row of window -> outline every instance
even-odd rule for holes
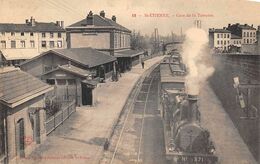
[[[49,34],[50,38],[53,38],[54,37],[56,33],[50,32]],[[41,35],[44,39],[46,37],[46,33],[44,32],[42,32]],[[63,37],[62,36],[62,35],[59,31],[57,34],[58,39],[59,38]],[[17,34],[15,32],[11,32],[11,36],[15,36]],[[20,35],[21,36],[25,36],[25,32],[21,32]],[[5,36],[5,32],[1,32],[1,36]],[[34,33],[32,32],[30,32],[30,36],[34,36]]]
[[[223,33],[225,34],[217,34],[217,38],[230,38],[230,34],[229,34]]]
[[[51,32],[49,34],[50,38],[53,38],[55,33]],[[57,34],[58,39],[59,38],[63,37],[62,36],[62,35],[59,31]],[[43,32],[42,34],[42,38],[45,38],[46,37],[46,33]]]
[[[49,41],[49,47],[51,48],[58,47],[56,48],[60,48],[64,47],[62,45],[62,41],[57,41],[56,43],[56,47],[55,45],[55,41]],[[0,48],[2,49],[6,49],[6,41],[1,41],[0,44]],[[26,48],[26,43],[23,39],[21,42],[20,40],[20,48]],[[16,48],[17,46],[17,45],[16,41],[12,40],[11,43],[11,48]],[[47,48],[47,41],[42,41],[41,43],[41,47],[43,48]],[[30,48],[35,48],[35,43],[34,41],[30,41]]]
[[[255,39],[244,39],[244,43],[248,44],[252,44],[255,43]]]
[[[241,41],[237,40],[234,40],[234,44],[241,44]]]
[[[244,39],[243,43],[246,44],[251,44],[255,43],[255,39]],[[224,40],[223,42],[223,40],[219,41],[218,39],[217,44],[218,45],[224,45],[229,44],[229,41]],[[235,41],[234,40],[234,44],[241,44],[241,41],[237,41],[239,40]]]
[[[243,37],[255,37],[256,35],[256,33],[254,32],[243,32]],[[230,38],[230,34],[224,34],[226,33],[222,34],[217,34],[217,38]]]
[[[62,45],[62,41],[57,41],[56,43],[56,47],[55,45],[55,41],[49,41],[49,48],[54,48],[55,47],[60,48],[64,47]],[[42,41],[41,44],[42,49],[43,48],[47,48],[47,41]]]
[[[0,48],[2,49],[6,49],[6,41],[1,41],[0,44]],[[26,42],[22,40],[21,42],[20,40],[20,48],[26,48]],[[16,48],[17,46],[16,41],[12,40],[11,43],[11,48]],[[34,48],[35,46],[35,42],[34,41],[30,41],[30,48]]]
[[[218,45],[224,45],[229,44],[229,41],[224,40],[223,42],[223,40],[219,41],[218,39],[217,44]]]
[[[115,39],[114,42],[115,48],[127,47],[130,46],[130,37],[131,36],[118,33],[115,33],[114,38]]]
[[[244,32],[243,35],[243,37],[255,37],[256,35],[256,33],[254,32]]]

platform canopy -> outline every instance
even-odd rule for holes
[[[4,49],[0,51],[0,55],[1,53],[5,59],[9,61],[12,60],[25,60],[30,59],[34,57],[35,57],[40,54],[36,49],[24,49],[20,50],[8,49]]]
[[[122,50],[124,51],[119,51],[115,52],[115,55],[113,56],[118,57],[133,57],[144,54],[144,51],[142,50]]]
[[[99,82],[94,80],[82,80],[84,81],[80,81],[85,84],[90,88],[95,88]]]

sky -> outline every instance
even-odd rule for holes
[[[154,30],[154,28],[158,28],[159,34],[162,35],[167,35],[173,32],[178,34],[182,31],[184,32],[188,29],[193,26],[194,20],[201,20],[203,29],[208,30],[208,28],[222,28],[230,23],[253,24],[256,28],[260,23],[260,2],[256,2],[244,0],[0,0],[0,23],[24,23],[26,19],[30,18],[31,16],[35,17],[36,21],[43,22],[54,22],[62,20],[65,22],[65,26],[69,25],[85,18],[88,12],[92,10],[94,14],[98,14],[102,10],[106,12],[106,17],[111,18],[114,14],[117,18],[117,22],[131,30],[140,31],[141,33],[150,35]],[[150,17],[154,15],[159,14],[161,17]]]

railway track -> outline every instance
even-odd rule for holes
[[[145,118],[150,116],[149,112],[147,112],[148,108],[151,104],[155,103],[154,106],[158,107],[157,101],[154,101],[154,99],[158,99],[158,95],[154,95],[156,93],[158,94],[158,87],[157,89],[154,87],[159,85],[154,81],[159,80],[159,72],[158,65],[156,65],[150,69],[140,78],[135,87],[130,95],[128,100],[124,107],[123,112],[117,124],[113,135],[110,141],[110,145],[109,150],[105,152],[103,158],[100,163],[107,163],[111,164],[118,163],[143,163],[143,152],[144,138],[143,140],[144,132]]]

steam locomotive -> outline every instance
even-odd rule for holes
[[[217,163],[218,159],[215,153],[215,148],[213,143],[210,137],[209,131],[203,128],[200,123],[201,118],[198,101],[199,100],[197,95],[191,95],[185,92],[185,77],[186,73],[185,66],[182,64],[180,56],[167,56],[164,60],[160,65],[161,81],[161,112],[163,120],[164,126],[165,147],[166,153],[166,158],[174,163],[179,164],[193,164],[191,163],[200,164],[202,163],[209,164]]]

